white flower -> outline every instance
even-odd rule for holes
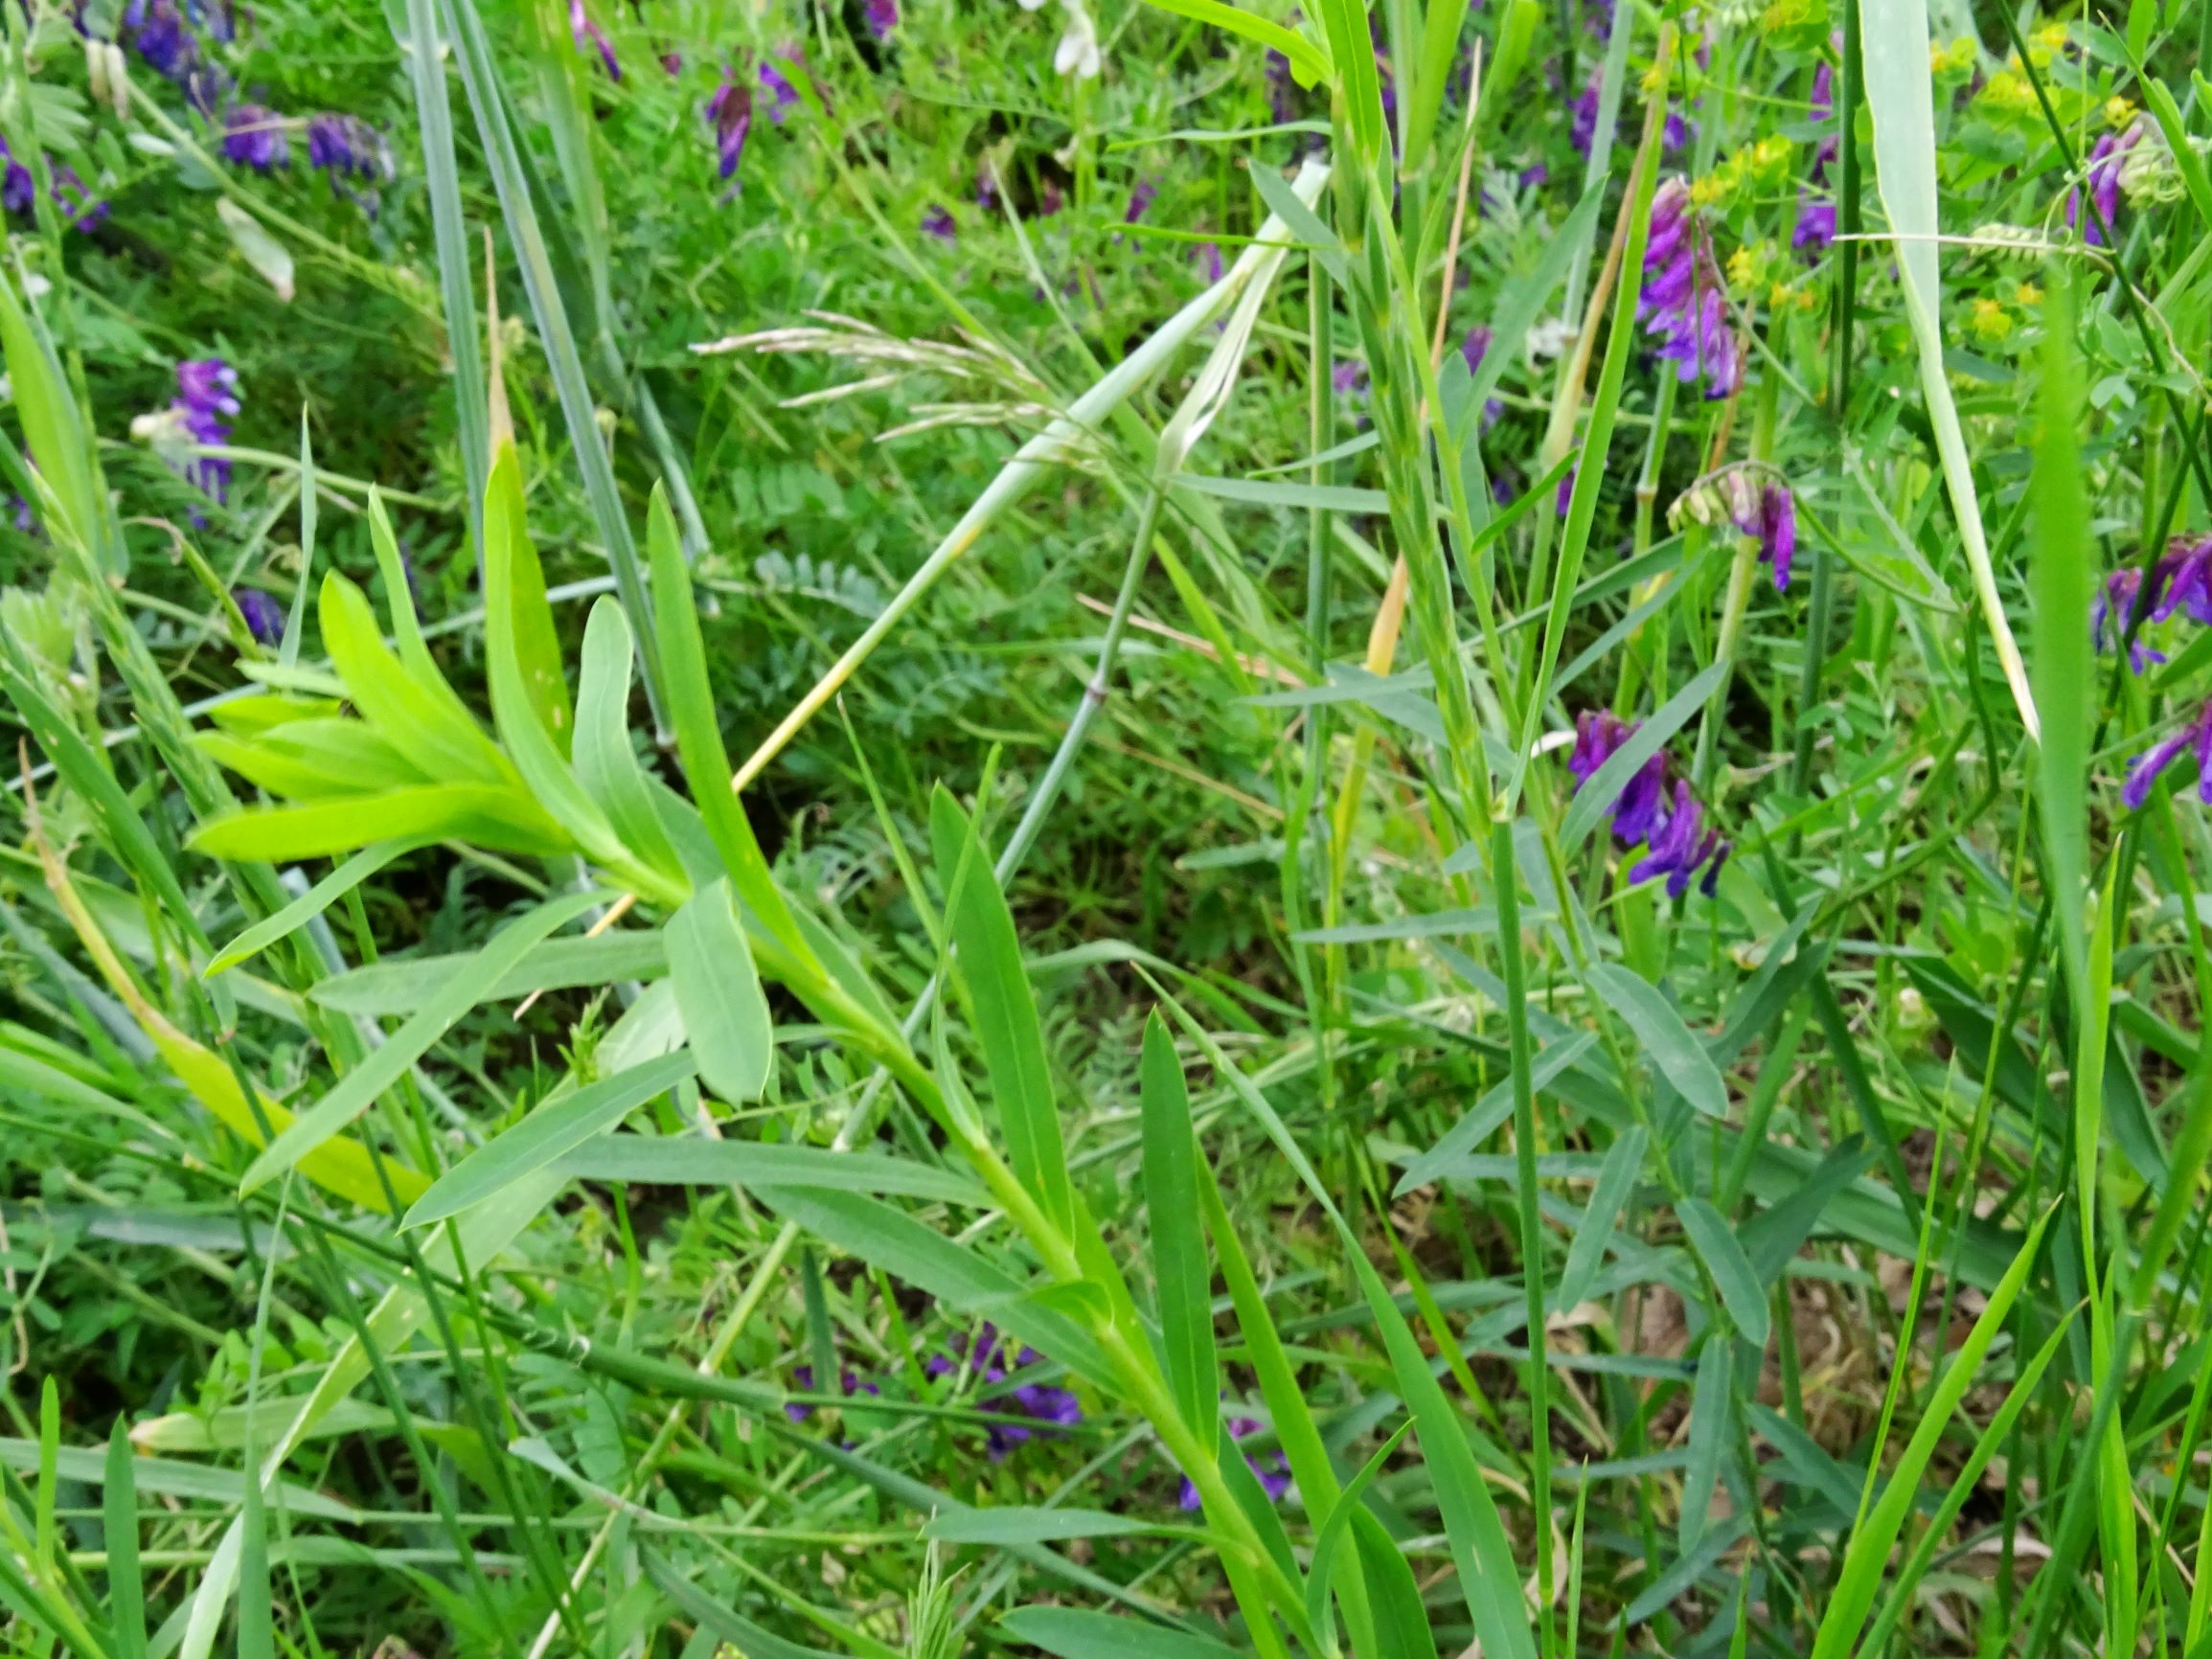
[[[1062,0],[1062,8],[1067,19],[1067,27],[1057,48],[1054,64],[1056,73],[1080,79],[1095,79],[1101,74],[1102,60],[1095,27],[1082,0]]]

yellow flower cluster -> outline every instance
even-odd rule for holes
[[[1961,36],[1949,43],[1932,43],[1930,50],[1931,72],[1940,77],[1955,77],[1970,73],[1975,64],[1975,45],[1969,37]]]
[[[1691,183],[1693,204],[1703,210],[1722,207],[1750,186],[1777,189],[1790,176],[1794,146],[1789,138],[1775,133],[1740,148],[1722,160],[1712,171]]]

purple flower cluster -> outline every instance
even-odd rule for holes
[[[2123,785],[2122,800],[2130,810],[2142,808],[2154,784],[2165,770],[2185,753],[2193,753],[2200,769],[2199,787],[2200,799],[2212,806],[2212,701],[2208,701],[2187,724],[2141,755],[2131,768]]]
[[[1032,1420],[1038,1427],[1014,1422],[992,1424],[987,1434],[987,1450],[992,1461],[1002,1460],[1017,1443],[1079,1423],[1083,1417],[1077,1397],[1067,1389],[1031,1382],[1003,1387],[1013,1374],[1038,1361],[1041,1356],[1026,1346],[1017,1351],[987,1321],[969,1345],[965,1335],[955,1334],[949,1352],[935,1353],[924,1366],[930,1377],[952,1375],[965,1367],[985,1385],[978,1400],[990,1410]]]
[[[2088,154],[2086,170],[2094,215],[2085,228],[2079,225],[2079,191],[2069,192],[2065,207],[2065,219],[2069,230],[2080,229],[2087,245],[2101,246],[2105,239],[2101,226],[2111,226],[2116,222],[2123,170],[2130,152],[2142,141],[2145,129],[2140,119],[2122,132],[2102,134]]]
[[[387,148],[379,132],[356,116],[328,112],[311,117],[307,124],[307,143],[309,167],[328,173],[333,193],[342,193],[346,180],[353,178],[369,181],[390,176],[391,169]]]
[[[49,155],[47,162],[52,198],[65,219],[80,231],[89,231],[105,218],[109,210],[107,202],[93,196],[77,172],[67,165]],[[14,158],[4,138],[0,138],[0,204],[10,215],[28,216],[34,212],[36,193],[33,172]]]
[[[879,42],[887,41],[900,23],[900,13],[897,0],[866,0],[864,11],[865,22],[874,37]]]
[[[1288,1464],[1280,1450],[1260,1458],[1246,1455],[1247,1466],[1270,1501],[1279,1501],[1291,1484]],[[1262,1429],[1262,1423],[1254,1419],[1240,1416],[1228,1419],[1226,1425],[1232,1441],[1241,1441]],[[1182,1481],[1178,1501],[1184,1511],[1197,1511],[1201,1506],[1200,1496],[1194,1483],[1187,1478]]]
[[[202,57],[200,37],[194,26],[196,21],[217,42],[232,38],[234,26],[227,3],[204,4],[197,0],[130,0],[120,19],[120,30],[148,67],[182,89],[188,103],[203,115],[213,114],[227,80],[219,68]]]
[[[924,213],[921,219],[921,230],[926,235],[947,246],[957,241],[958,224],[949,211],[941,204],[932,203]]]
[[[268,108],[253,102],[235,104],[226,115],[221,148],[224,159],[265,173],[289,166],[289,143],[285,121]]]
[[[2132,622],[2163,623],[2183,610],[2199,625],[2212,625],[2212,535],[2193,539],[2177,538],[2151,569],[2148,592],[2144,591],[2143,574],[2138,566],[2124,566],[2109,574],[2094,602],[2090,618],[2092,642],[2099,652],[2117,645]],[[2131,669],[2137,673],[2168,659],[2138,637],[2131,647]]]
[[[1835,133],[1823,137],[1798,198],[1798,214],[1791,239],[1792,247],[1809,259],[1816,260],[1833,244],[1837,225],[1837,208],[1833,196],[1827,193],[1828,170],[1839,157],[1839,141]],[[1816,70],[1812,97],[1812,116],[1816,123],[1830,120],[1833,115],[1833,77],[1831,65],[1823,61]]]
[[[805,74],[803,57],[795,45],[779,46],[760,66],[758,73],[760,84],[769,97],[768,114],[773,125],[782,125],[802,101],[792,76]]]
[[[946,1350],[930,1355],[923,1369],[933,1379],[968,1373],[978,1381],[977,1401],[983,1408],[1007,1417],[1028,1420],[992,1423],[988,1427],[986,1444],[992,1461],[1001,1461],[1016,1445],[1038,1436],[1048,1436],[1083,1420],[1080,1402],[1070,1390],[1046,1384],[1009,1380],[1042,1358],[1032,1348],[1016,1348],[989,1323],[983,1324],[971,1341],[965,1333],[956,1333]],[[840,1391],[844,1396],[866,1395],[881,1398],[881,1385],[848,1369],[840,1375]],[[813,1368],[802,1365],[792,1371],[794,1390],[809,1393],[815,1391]],[[795,1423],[812,1416],[813,1406],[801,1401],[785,1405],[786,1415]]]
[[[1494,341],[1493,330],[1483,325],[1477,325],[1470,330],[1462,344],[1462,357],[1471,375],[1479,371]],[[1487,432],[1502,415],[1504,406],[1501,399],[1492,397],[1486,400],[1482,418],[1482,429]]]
[[[611,41],[604,30],[588,16],[583,0],[569,0],[569,22],[574,49],[582,54],[595,50],[608,77],[618,82],[622,80],[622,71]]]
[[[1134,224],[1142,220],[1159,193],[1156,183],[1148,178],[1140,178],[1131,189],[1124,216],[1124,224]]]
[[[176,367],[178,393],[171,411],[194,443],[205,445],[226,445],[232,430],[228,418],[239,413],[237,372],[220,357],[181,360]],[[186,468],[184,476],[219,502],[225,500],[233,470],[231,462],[218,456],[195,456]]]
[[[733,75],[727,75],[708,103],[705,112],[708,123],[714,129],[718,156],[719,176],[725,180],[733,179],[741,163],[752,118],[752,94],[750,88]]]
[[[276,600],[262,589],[243,585],[232,588],[232,597],[253,639],[265,648],[281,643],[286,624],[285,614]]]
[[[1741,383],[1741,361],[1725,306],[1723,285],[1707,227],[1692,204],[1688,184],[1677,175],[1665,180],[1654,196],[1644,264],[1645,282],[1638,307],[1648,333],[1661,338],[1659,356],[1677,363],[1677,380],[1686,385],[1702,378],[1707,400],[1730,397]]]
[[[1665,875],[1669,897],[1680,898],[1700,868],[1699,892],[1713,897],[1719,874],[1731,851],[1731,843],[1704,824],[1704,811],[1686,781],[1676,780],[1671,797],[1666,785],[1670,759],[1662,749],[1644,763],[1618,795],[1612,807],[1612,832],[1621,848],[1646,845],[1646,855],[1630,868],[1629,879],[1635,883]],[[1641,722],[1624,721],[1608,710],[1595,710],[1578,715],[1576,741],[1567,764],[1580,788],[1630,739]]]
[[[1756,484],[1747,472],[1739,468],[1726,476],[1726,495],[1731,522],[1741,534],[1760,541],[1760,559],[1770,566],[1777,591],[1788,589],[1797,537],[1794,494],[1779,477]]]

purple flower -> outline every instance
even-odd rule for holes
[[[1206,241],[1195,245],[1191,258],[1198,266],[1209,284],[1220,283],[1224,275],[1225,267],[1219,245],[1212,241]]]
[[[964,1362],[986,1388],[979,1392],[980,1403],[997,1413],[1033,1420],[1036,1429],[1019,1422],[992,1423],[987,1432],[987,1452],[992,1461],[1001,1461],[1015,1445],[1083,1421],[1081,1403],[1070,1390],[1035,1382],[1016,1382],[1010,1388],[988,1386],[1005,1384],[1013,1372],[1039,1361],[1040,1355],[1025,1346],[1016,1352],[988,1321],[979,1329],[971,1346],[965,1334],[955,1334],[948,1352],[934,1353],[924,1367],[928,1376],[941,1377],[957,1374]]]
[[[182,81],[194,65],[197,45],[175,0],[132,0],[123,14],[122,29],[130,35],[130,43],[151,69],[171,81]]]
[[[840,1374],[840,1392],[848,1398],[859,1393],[880,1398],[880,1387],[877,1383],[860,1378],[849,1368]],[[813,1372],[811,1366],[801,1366],[794,1369],[791,1377],[796,1392],[814,1393]],[[794,1422],[803,1421],[812,1415],[814,1408],[811,1404],[803,1402],[786,1403],[784,1410],[788,1420]]]
[[[1671,809],[1656,833],[1650,838],[1647,855],[1630,870],[1630,880],[1636,883],[1665,874],[1669,898],[1682,898],[1693,875],[1703,866],[1705,873],[1699,884],[1700,892],[1711,898],[1720,870],[1732,849],[1714,830],[1702,830],[1702,811],[1686,782],[1677,782]]]
[[[771,57],[761,63],[758,73],[760,85],[771,98],[768,112],[772,124],[780,126],[802,101],[796,85],[786,70],[803,73],[801,57],[796,46],[786,45],[776,48]]]
[[[589,17],[582,0],[569,0],[569,22],[574,49],[581,54],[595,49],[608,77],[619,82],[622,78],[622,71],[610,38],[603,28]]]
[[[232,589],[232,597],[253,640],[263,646],[275,646],[282,640],[286,625],[285,612],[272,596],[259,588],[241,585]]]
[[[987,159],[977,165],[974,197],[977,205],[988,213],[996,211],[999,195],[996,176],[990,163]]]
[[[2138,567],[2125,566],[2110,572],[2100,589],[2091,611],[2092,647],[2101,653],[2122,638],[2138,616],[2137,602],[2143,577]],[[2139,675],[2151,665],[2167,661],[2165,655],[2152,648],[2138,636],[2130,648],[2130,670]]]
[[[958,231],[956,222],[947,209],[938,204],[932,204],[922,216],[921,226],[924,233],[946,244],[956,242]]]
[[[1291,1484],[1287,1462],[1282,1451],[1267,1454],[1265,1460],[1246,1455],[1247,1466],[1271,1502],[1278,1502]],[[1229,1418],[1226,1426],[1232,1441],[1241,1441],[1264,1427],[1257,1420],[1242,1416]],[[1179,1508],[1186,1511],[1195,1511],[1201,1508],[1201,1499],[1194,1483],[1187,1478],[1182,1482],[1178,1500]]]
[[[1289,60],[1283,53],[1271,47],[1266,50],[1264,61],[1264,74],[1271,116],[1276,125],[1286,125],[1294,120],[1297,112],[1297,92]]]
[[[1756,488],[1743,471],[1730,473],[1731,520],[1741,534],[1760,541],[1760,559],[1771,566],[1777,591],[1787,591],[1796,542],[1796,517],[1793,494],[1786,484],[1777,479]]]
[[[1048,178],[1042,181],[1038,187],[1036,214],[1037,217],[1048,217],[1056,216],[1062,211],[1064,200],[1061,190],[1056,182]]]
[[[1600,111],[1603,61],[1595,64],[1582,91],[1570,106],[1570,141],[1577,151],[1586,157],[1590,153]],[[1670,107],[1662,127],[1662,151],[1671,157],[1688,142],[1691,130],[1683,117]]]
[[[2122,788],[2122,801],[2131,811],[2144,807],[2152,787],[2161,774],[2185,752],[2193,751],[2200,769],[2199,795],[2206,804],[2212,804],[2212,702],[2207,702],[2188,724],[2143,754],[2131,768]]]
[[[1462,356],[1471,375],[1479,371],[1494,341],[1493,330],[1485,325],[1475,325],[1463,340],[1461,349]],[[1503,415],[1502,399],[1494,397],[1486,399],[1483,415],[1483,427],[1486,431]]]
[[[103,199],[95,197],[77,172],[66,163],[50,159],[53,199],[65,218],[79,231],[90,231],[109,215],[109,204]]]
[[[878,41],[886,41],[901,22],[897,0],[867,0],[864,11],[867,27]]]
[[[726,77],[706,106],[706,119],[715,129],[720,177],[726,180],[734,176],[740,164],[752,120],[752,94],[750,89],[733,77]]]
[[[1811,98],[1811,115],[1814,121],[1824,121],[1831,117],[1834,109],[1833,91],[1833,67],[1824,59],[1816,67]]]
[[[1125,224],[1135,224],[1141,220],[1157,195],[1157,185],[1151,180],[1140,178],[1131,190],[1124,219]]]
[[[1638,307],[1648,333],[1660,337],[1659,357],[1676,362],[1678,380],[1687,385],[1702,377],[1707,400],[1729,397],[1740,383],[1742,366],[1722,298],[1722,283],[1707,230],[1692,206],[1687,184],[1678,176],[1664,181],[1654,197],[1645,258],[1645,285]]]
[[[2169,550],[2154,569],[2150,620],[2162,622],[2170,619],[2177,611],[2185,609],[2194,622],[2212,625],[2212,535],[2190,542],[2169,543]]]
[[[236,105],[227,115],[221,148],[225,159],[265,173],[288,165],[288,142],[283,119],[264,106],[248,102]]]
[[[1555,495],[1555,513],[1563,519],[1568,512],[1579,468],[1570,467],[1561,480]]]
[[[1354,358],[1337,361],[1332,369],[1332,386],[1336,395],[1351,398],[1364,396],[1368,383],[1368,369],[1362,361]]]
[[[35,197],[35,188],[33,176],[29,170],[14,158],[4,138],[0,138],[0,157],[5,157],[5,179],[0,184],[0,203],[11,215],[27,215],[33,210]]]
[[[370,181],[390,174],[390,165],[383,139],[372,125],[354,115],[327,112],[309,118],[306,130],[309,168],[328,172],[334,194],[342,189],[341,181],[352,176]]]
[[[203,445],[226,445],[232,430],[227,418],[239,412],[237,372],[219,357],[183,360],[177,366],[178,395],[171,404],[171,412],[193,443]],[[185,470],[186,477],[218,501],[225,501],[233,468],[230,460],[204,455],[194,460]]]
[[[1832,197],[1813,193],[1825,189],[1827,169],[1838,154],[1838,140],[1833,134],[1822,141],[1798,199],[1798,216],[1791,239],[1794,250],[1815,260],[1832,245],[1836,232],[1837,209]]]
[[[2092,247],[2103,244],[2103,226],[2112,226],[2117,216],[2122,171],[2129,153],[2142,139],[2144,128],[2140,119],[2120,134],[2107,133],[2101,136],[2088,153],[2086,171],[2095,216],[2082,231],[2085,242]],[[2069,229],[2076,229],[2079,214],[2079,191],[2068,193],[2065,208],[2065,220]]]
[[[1612,808],[1614,837],[1622,847],[1630,847],[1647,840],[1657,826],[1664,798],[1666,757],[1662,752],[1652,756],[1632,776],[1617,797]],[[1577,737],[1567,763],[1579,790],[1638,729],[1640,722],[1624,721],[1608,710],[1584,711],[1577,718]]]

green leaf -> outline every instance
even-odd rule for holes
[[[528,533],[519,459],[511,443],[502,443],[494,452],[486,501],[485,623],[488,660],[493,671],[491,687],[497,725],[512,750],[515,745],[513,729],[527,711],[564,761],[573,739],[573,721],[562,655],[537,554]],[[502,679],[503,661],[510,672]]]
[[[19,641],[0,634],[0,681],[22,719],[61,778],[89,811],[99,833],[167,918],[200,951],[211,946],[169,860],[147,825],[145,814],[122,788],[101,754],[88,743],[40,689]]]
[[[1637,1124],[1619,1133],[1607,1154],[1581,1222],[1577,1226],[1562,1274],[1556,1305],[1562,1313],[1573,1309],[1586,1297],[1621,1215],[1633,1191],[1650,1140],[1644,1127]]]
[[[1746,1341],[1763,1350],[1770,1334],[1770,1317],[1763,1284],[1730,1224],[1709,1202],[1694,1196],[1680,1199],[1675,1207],[1690,1241],[1711,1275],[1728,1317]]]
[[[308,922],[394,859],[425,844],[420,839],[391,841],[372,846],[353,855],[305,893],[269,917],[242,931],[211,959],[203,973],[210,976],[246,961]]]
[[[145,1659],[147,1652],[146,1605],[139,1553],[139,1523],[134,1466],[137,1461],[129,1439],[126,1420],[119,1415],[113,1425],[105,1456],[103,1500],[103,1542],[106,1555],[109,1621],[113,1642],[113,1659]]]
[[[797,1187],[939,1200],[977,1210],[992,1207],[990,1196],[973,1180],[958,1172],[895,1157],[796,1145],[615,1133],[564,1152],[552,1165],[562,1174],[592,1181],[746,1188]]]
[[[596,890],[551,899],[511,922],[446,982],[435,998],[346,1075],[311,1107],[297,1118],[254,1160],[239,1183],[240,1195],[251,1193],[337,1134],[429,1051],[461,1017],[483,1001],[504,974],[561,926],[594,907],[605,903],[610,896]]]
[[[939,876],[946,891],[946,923],[956,953],[951,960],[952,981],[962,993],[970,1028],[981,1047],[1014,1172],[1064,1235],[1073,1227],[1073,1201],[1050,1067],[1038,1014],[1010,911],[994,876],[989,854],[951,794],[939,785],[931,800],[931,833]]]
[[[666,923],[669,959],[675,998],[701,1078],[718,1096],[735,1105],[758,1100],[765,1088],[775,1061],[772,1020],[726,878],[700,890]]]
[[[1228,31],[1278,53],[1288,59],[1297,85],[1310,88],[1328,77],[1331,68],[1327,59],[1304,34],[1218,0],[1149,0],[1162,10]]]
[[[1220,1643],[1140,1620],[1058,1606],[1037,1605],[1015,1609],[1001,1621],[1000,1626],[1013,1640],[1036,1647],[1060,1659],[1243,1659],[1240,1650]]]
[[[1510,1076],[1495,1084],[1430,1148],[1412,1159],[1393,1191],[1396,1196],[1438,1179],[1511,1117],[1514,1105],[1513,1085]],[[1594,1033],[1579,1033],[1550,1044],[1537,1056],[1529,1073],[1532,1091],[1539,1091],[1584,1057],[1598,1041]]]
[[[1717,1119],[1726,1117],[1727,1092],[1722,1079],[1702,1045],[1689,1031],[1676,1011],[1653,986],[1634,973],[1614,964],[1595,963],[1586,975],[1593,993],[1627,1023],[1662,1075],[1696,1109]]]
[[[718,1648],[724,1643],[747,1659],[836,1659],[829,1650],[804,1647],[783,1639],[719,1603],[685,1578],[660,1553],[648,1549],[639,1553],[649,1578],[691,1622],[718,1638]]]
[[[1156,1011],[1147,1020],[1143,1040],[1140,1091],[1143,1125],[1143,1182],[1158,1293],[1162,1345],[1171,1388],[1186,1423],[1202,1433],[1219,1421],[1220,1378],[1206,1254],[1201,1227],[1196,1170],[1197,1152],[1186,1080],[1173,1042]]]
[[[669,971],[664,931],[654,928],[550,940],[489,991],[486,1000],[504,1001],[545,990],[599,986],[622,981],[660,979]],[[425,1005],[462,964],[475,960],[467,952],[383,962],[336,975],[313,986],[310,995],[317,1004],[347,1014],[380,1017],[409,1014]]]
[[[12,271],[0,281],[0,352],[4,352],[12,400],[40,489],[42,518],[49,534],[75,543],[112,577],[123,575],[120,541],[110,547],[103,534],[96,470],[79,407],[46,337],[20,299]]]
[[[1330,1628],[1328,1602],[1334,1588],[1334,1561],[1337,1551],[1362,1507],[1365,1492],[1412,1428],[1410,1422],[1402,1426],[1372,1455],[1323,1513],[1311,1548],[1306,1582],[1306,1611],[1309,1625],[1318,1632]]]
[[[803,963],[810,957],[730,782],[733,774],[718,723],[688,570],[664,494],[657,487],[649,509],[648,533],[658,650],[666,684],[667,714],[674,729],[680,761],[693,797],[737,893],[746,907]]]
[[[1708,702],[1727,677],[1729,664],[1717,661],[1688,683],[1651,716],[1576,790],[1562,825],[1560,836],[1562,854],[1571,853],[1582,845],[1639,770]]]
[[[816,1188],[764,1187],[756,1190],[762,1202],[824,1241],[904,1280],[959,1311],[988,1315],[1008,1334],[1111,1393],[1120,1383],[1092,1338],[1063,1313],[1041,1305],[1029,1287],[987,1261],[971,1246],[946,1238],[896,1210],[870,1197]]]
[[[187,846],[208,856],[237,861],[283,862],[345,853],[373,843],[391,840],[458,840],[492,850],[551,856],[574,849],[559,827],[545,817],[528,796],[508,787],[468,784],[424,785],[276,807],[239,809],[201,823],[187,838]]]
[[[1724,1330],[1717,1329],[1708,1335],[1699,1355],[1692,1397],[1687,1467],[1685,1471],[1677,1539],[1682,1553],[1688,1556],[1703,1534],[1727,1442],[1733,1385],[1733,1343]]]
[[[583,641],[573,761],[579,782],[636,861],[663,874],[680,890],[684,869],[660,817],[644,772],[631,744],[627,718],[634,640],[618,602],[603,595],[590,613]]]
[[[950,1543],[974,1544],[1062,1540],[1152,1533],[1184,1533],[1192,1529],[1161,1525],[1134,1517],[1095,1511],[1077,1509],[1007,1506],[962,1511],[933,1518],[923,1529],[924,1537]]]
[[[1350,280],[1346,250],[1338,237],[1281,176],[1266,167],[1249,169],[1249,176],[1271,215],[1280,219],[1295,239],[1314,255],[1332,277],[1341,284]]]
[[[1926,0],[1859,0],[1865,97],[1872,119],[1878,188],[1889,220],[1898,277],[1918,352],[1924,399],[1958,530],[1989,634],[2029,736],[2038,736],[2038,717],[2019,653],[2004,611],[1984,531],[1969,449],[1950,388],[1941,330],[1940,220],[1929,25]]]
[[[194,746],[221,765],[272,794],[290,801],[309,801],[334,797],[356,797],[439,783],[395,743],[361,719],[330,717],[296,720],[248,737],[222,731],[194,733]]]
[[[411,1227],[436,1222],[491,1197],[524,1176],[542,1169],[618,1125],[631,1111],[696,1074],[693,1055],[680,1052],[636,1065],[560,1098],[547,1100],[515,1125],[446,1170],[408,1211],[401,1225]]]
[[[351,580],[333,569],[322,583],[319,615],[324,643],[348,696],[371,726],[429,776],[446,784],[513,784],[517,774],[470,716],[417,677],[385,645],[367,597]]]

